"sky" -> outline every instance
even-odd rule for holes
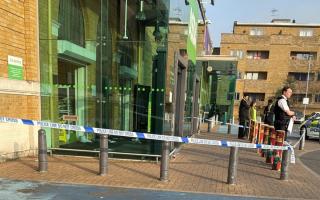
[[[215,5],[207,4],[206,7],[206,17],[212,22],[209,26],[211,39],[212,39],[215,47],[220,46],[220,39],[221,33],[231,33],[233,29],[233,25],[234,21],[243,22],[256,22],[265,23],[270,21],[275,18],[295,19],[297,23],[316,23],[320,24],[320,0],[215,0]],[[170,0],[170,17],[175,17],[173,16],[178,15],[184,20],[188,19],[188,8],[184,4],[184,0]],[[179,9],[183,10],[180,15],[179,14]]]

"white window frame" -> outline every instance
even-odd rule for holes
[[[302,37],[312,37],[313,35],[313,30],[311,29],[301,29],[299,32],[299,36]]]
[[[243,58],[244,54],[242,50],[231,50],[230,53],[230,55],[238,58],[241,59]]]
[[[263,34],[263,29],[261,28],[252,28],[250,31],[249,35],[254,36],[262,36]]]

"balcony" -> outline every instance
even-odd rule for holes
[[[248,36],[248,43],[251,44],[269,44],[270,42],[270,36],[260,35],[258,36]]]
[[[269,60],[267,59],[246,59],[246,63],[247,67],[260,67],[258,68],[267,67],[269,64]]]
[[[309,61],[307,60],[302,60],[296,59],[292,57],[291,57],[289,61],[289,66],[292,68],[290,69],[301,70],[299,71],[304,70],[308,70]],[[311,66],[313,67],[315,67],[319,66],[320,62],[317,60],[311,60]]]
[[[296,46],[301,46],[303,47],[305,45],[314,46],[318,46],[320,43],[320,37],[318,36],[306,37],[297,36],[293,37],[293,44],[298,45]]]
[[[221,43],[228,44],[247,44],[248,42],[248,35],[242,34],[235,34],[227,33],[223,33],[221,39]]]
[[[292,43],[293,37],[290,35],[271,35],[270,44],[277,45],[291,45]]]

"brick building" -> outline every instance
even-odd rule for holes
[[[320,44],[320,24],[298,24],[293,20],[274,20],[270,23],[243,23],[235,22],[234,25],[233,33],[223,33],[221,41],[221,54],[228,54],[238,57],[238,78],[236,86],[236,97],[240,100],[245,93],[257,100],[260,108],[267,103],[268,99],[275,97],[277,91],[285,85],[290,84],[294,89],[291,101],[295,110],[304,111],[304,106],[302,101],[306,94],[308,68],[310,65],[310,74],[308,96],[310,99],[310,103],[307,107],[306,112],[307,114],[320,109],[320,67],[319,62]],[[235,116],[238,116],[238,111],[239,101],[236,101],[234,109]]]
[[[0,91],[0,116],[7,117],[23,118],[36,120],[40,120],[40,94],[38,54],[37,15],[37,1],[31,0],[26,0],[22,1],[16,0],[0,1]],[[28,127],[10,124],[5,124],[1,123],[0,128],[1,135],[0,144],[0,160],[4,157],[15,157],[21,154],[26,155],[34,152],[29,150],[35,149],[37,145],[36,134],[37,129],[32,127]],[[15,152],[14,154],[10,152]]]

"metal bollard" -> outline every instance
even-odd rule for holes
[[[163,141],[162,144],[162,153],[161,158],[160,175],[160,180],[165,182],[168,181],[169,162],[169,142],[167,141]]]
[[[211,119],[210,118],[207,120],[208,124],[208,128],[207,132],[210,133],[211,131],[212,125],[212,121],[210,121]]]
[[[280,176],[280,180],[288,180],[288,174],[289,160],[290,154],[289,150],[283,150],[282,156],[281,169]]]
[[[39,172],[47,172],[48,170],[47,150],[46,135],[46,133],[44,129],[40,129],[38,132],[38,168]]]
[[[227,126],[227,134],[231,134],[231,123],[230,125],[231,121],[232,120],[229,120]]]
[[[107,170],[108,153],[108,135],[103,134],[105,135],[100,135],[100,154],[99,171],[99,175],[101,176],[105,176],[107,174],[108,168]]]
[[[301,140],[299,144],[299,150],[304,150],[305,142],[305,136],[306,132],[305,129],[303,129],[302,136]]]
[[[229,164],[228,173],[228,178],[227,183],[232,185],[236,183],[237,170],[238,158],[238,147],[231,147],[230,150]]]

